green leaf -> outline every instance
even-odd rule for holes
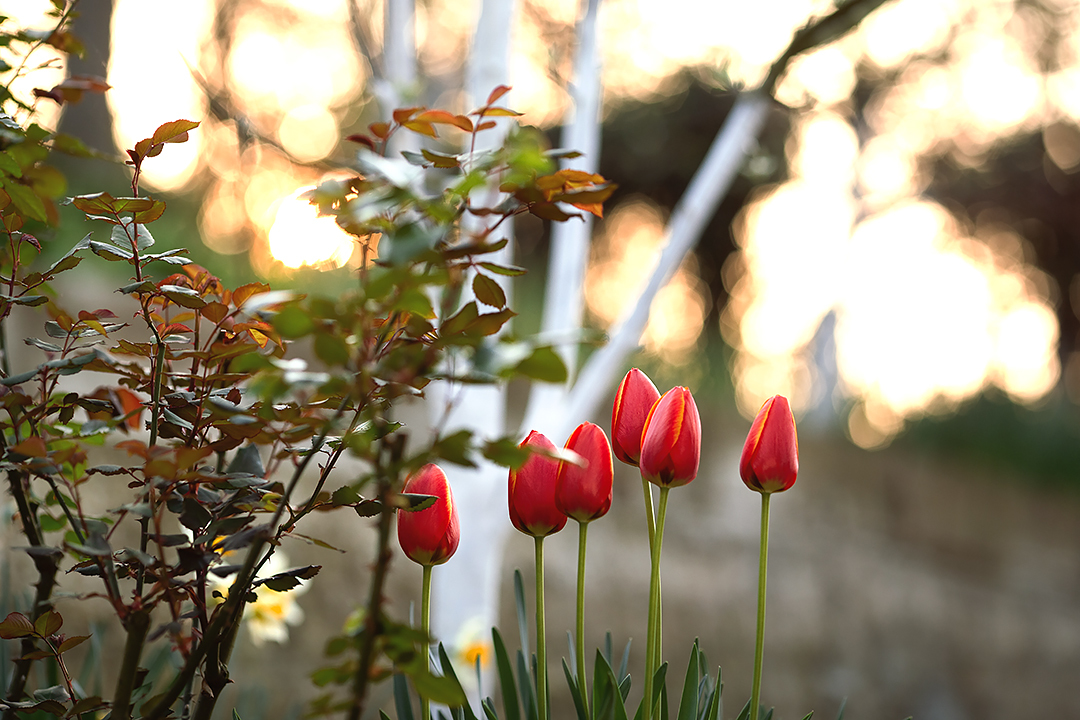
[[[708,713],[706,720],[720,720],[723,714],[722,707],[722,670],[719,666],[714,686]]]
[[[289,339],[301,338],[311,333],[316,326],[309,313],[297,305],[287,305],[274,315],[272,323],[282,337]]]
[[[562,661],[562,666],[575,708],[577,714],[578,720],[589,720],[587,713],[584,706],[581,691],[567,663],[565,657]]]
[[[206,306],[206,301],[195,290],[181,286],[165,284],[160,286],[159,289],[168,299],[178,305],[192,309],[199,309]]]
[[[432,451],[441,457],[451,462],[468,467],[477,467],[470,457],[472,446],[472,432],[468,430],[461,430],[448,436],[442,437],[433,444]]]
[[[22,170],[18,163],[6,152],[0,152],[0,170],[12,176],[17,178],[22,176]]]
[[[536,380],[553,383],[565,383],[568,377],[568,371],[561,357],[549,346],[536,347],[530,355],[519,363],[514,369],[514,373]]]
[[[523,448],[510,437],[506,437],[486,442],[482,451],[484,457],[502,466],[512,469],[519,469],[528,459],[532,454],[529,449]]]
[[[462,333],[470,324],[476,320],[479,315],[475,302],[469,302],[464,306],[455,314],[442,323],[439,330],[440,336],[445,339],[451,338]]]
[[[0,183],[7,192],[19,213],[28,218],[47,223],[47,216],[43,200],[30,188],[12,181]]]
[[[512,277],[519,276],[526,274],[527,270],[521,267],[501,265],[490,262],[480,262],[479,266],[495,274]]]
[[[131,260],[134,256],[131,250],[108,244],[96,241],[90,241],[89,245],[92,252],[105,259],[111,261],[126,261]]]
[[[137,223],[132,231],[132,220],[129,218],[124,218],[121,225],[114,226],[111,232],[110,241],[119,248],[130,249],[132,237],[134,237],[138,249],[142,250],[153,246],[155,242],[154,238],[143,224]]]
[[[51,610],[38,616],[37,620],[33,622],[33,631],[42,637],[48,637],[51,635],[55,635],[57,630],[64,627],[64,620],[56,610]]]
[[[698,688],[700,671],[699,664],[699,648],[696,638],[691,651],[691,655],[685,677],[676,720],[697,720],[698,714]]]
[[[314,348],[317,357],[329,366],[343,366],[350,360],[350,350],[345,340],[338,336],[328,333],[320,332],[315,335]]]
[[[495,280],[488,276],[477,272],[473,279],[472,288],[477,300],[486,305],[497,308],[503,308],[506,304],[506,298],[505,293],[500,285]]]
[[[469,720],[477,720],[468,703],[466,697],[443,645],[439,642],[438,651],[440,662],[444,677],[435,679],[451,681],[451,685],[440,689],[445,690],[453,689],[453,697],[445,697],[441,698],[427,692],[417,681],[417,676],[413,675],[413,680],[416,685],[418,692],[437,702],[441,702],[452,707],[459,706],[464,712],[465,717]]]
[[[493,644],[499,681],[503,702],[505,720],[521,720],[521,715],[517,691],[515,685],[513,671],[503,640],[497,629],[493,627],[492,632]]]
[[[398,720],[414,720],[414,716],[406,678],[402,673],[395,673],[393,677],[393,691],[395,707]]]
[[[265,469],[261,459],[258,447],[255,445],[247,445],[238,449],[234,457],[226,469],[226,473],[233,475],[238,475],[242,474],[262,478],[265,476]]]
[[[435,504],[438,500],[438,496],[416,493],[400,493],[390,498],[390,504],[399,509],[409,512],[417,512],[428,508]]]

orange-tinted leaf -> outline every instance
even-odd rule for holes
[[[476,131],[482,131],[487,129],[494,128],[497,124],[493,121],[485,121],[476,126]]]
[[[411,108],[400,108],[393,111],[392,116],[395,122],[401,125],[405,125],[416,114],[425,109],[421,107],[415,107]]]
[[[469,118],[461,115],[457,115],[441,110],[428,110],[413,118],[413,121],[452,125],[464,131],[469,132],[473,131],[473,124]]]
[[[217,302],[211,302],[198,311],[205,317],[215,323],[219,323],[228,315],[228,308],[223,303]]]
[[[34,632],[34,627],[29,618],[21,613],[17,612],[11,612],[0,624],[0,638],[7,639],[11,639],[33,634]]]
[[[13,452],[29,457],[46,457],[46,447],[44,439],[38,436],[34,436],[26,439],[16,445],[12,449]]]
[[[370,132],[381,140],[385,140],[389,134],[389,124],[385,122],[374,122],[369,127]]]
[[[256,282],[247,284],[235,289],[232,293],[232,303],[237,307],[241,306],[251,297],[257,294],[267,292],[270,290],[269,286],[263,283]]]
[[[410,121],[408,122],[402,123],[402,126],[419,134],[422,134],[434,138],[438,137],[433,125],[429,122]]]
[[[521,117],[524,113],[501,107],[492,107],[483,109],[482,114],[486,117]]]
[[[136,440],[132,439],[119,442],[116,445],[117,448],[124,450],[130,455],[137,456],[146,459],[148,456],[148,452],[146,444],[140,440]]]
[[[511,90],[511,86],[502,85],[495,87],[489,95],[487,101],[486,105],[493,105],[494,103],[505,95]]]

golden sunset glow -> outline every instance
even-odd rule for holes
[[[617,322],[630,307],[647,280],[662,246],[664,224],[659,209],[639,199],[619,206],[610,212],[604,226],[604,232],[596,241],[586,281],[585,295],[588,309],[606,325]],[[651,306],[649,320],[642,338],[642,343],[647,351],[672,364],[686,363],[697,344],[708,308],[708,290],[697,275],[695,262],[692,258],[685,261],[671,281],[659,291]]]
[[[823,318],[835,317],[836,389],[851,409],[847,432],[861,447],[882,447],[914,417],[951,410],[991,385],[1022,403],[1037,403],[1060,378],[1053,282],[1033,265],[1028,242],[991,216],[959,220],[922,194],[930,181],[920,162],[944,154],[961,167],[977,167],[996,144],[1020,133],[1041,132],[1048,162],[1067,173],[1080,168],[1080,52],[1057,58],[1043,70],[1030,58],[1039,20],[1030,9],[995,0],[893,0],[871,15],[855,33],[795,60],[777,88],[777,99],[793,107],[789,181],[757,190],[733,228],[740,250],[724,265],[723,278],[731,299],[720,315],[723,337],[737,350],[732,362],[739,408],[751,416],[764,398],[779,392],[789,395],[797,411],[821,402],[825,386],[814,353]],[[353,256],[355,241],[297,196],[319,176],[310,166],[343,152],[339,136],[354,118],[358,99],[373,96],[369,68],[351,45],[345,0],[269,0],[236,16],[232,43],[224,50],[209,40],[215,0],[192,0],[180,14],[140,0],[116,0],[113,23],[114,48],[108,79],[118,142],[127,147],[165,121],[185,117],[205,122],[197,133],[146,164],[146,183],[156,189],[176,189],[198,176],[210,184],[199,222],[207,246],[223,254],[247,252],[260,275],[303,265],[341,267]],[[606,113],[627,98],[649,100],[678,90],[670,80],[683,67],[752,87],[806,19],[834,7],[828,0],[782,0],[766,3],[626,0],[604,4],[600,16]],[[555,126],[566,112],[573,51],[564,28],[576,19],[578,0],[557,0],[518,14],[514,29],[510,103],[535,125]],[[663,236],[663,216],[641,199],[610,209],[594,248],[586,289],[587,309],[605,326],[618,321],[651,267]],[[690,259],[656,298],[642,345],[669,363],[684,363],[693,355],[712,299]],[[452,77],[459,73],[474,30],[475,13],[452,0],[432,0],[417,7],[417,42],[421,76]],[[207,118],[207,103],[184,62],[229,91],[238,111],[285,152],[237,141],[235,128]],[[858,69],[897,77],[877,89],[857,130],[850,109]],[[367,0],[360,7],[375,29],[381,27],[383,2]],[[460,90],[448,89],[438,102],[465,111]],[[1061,24],[1073,47],[1080,46],[1080,22]],[[26,0],[27,12],[45,12],[47,0]],[[168,23],[169,33],[145,32]]]
[[[356,239],[339,227],[332,216],[318,216],[318,209],[301,196],[314,187],[301,187],[282,200],[276,208],[268,236],[270,251],[274,258],[289,268],[295,269],[303,265],[342,267],[349,261],[356,245]]]

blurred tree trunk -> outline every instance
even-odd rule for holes
[[[87,52],[83,58],[69,56],[68,75],[91,75],[106,78],[111,48],[111,21],[115,0],[95,0],[81,3],[73,25],[74,34],[83,42]],[[89,147],[111,158],[120,156],[112,132],[113,120],[107,101],[107,93],[85,93],[79,102],[65,105],[57,131],[79,138]],[[115,178],[127,177],[122,167],[100,160],[57,158],[57,163],[76,187],[73,192],[80,192],[78,186],[80,178],[94,175],[96,185],[102,185],[101,173],[106,172],[106,184],[111,185]]]

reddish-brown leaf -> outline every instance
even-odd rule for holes
[[[505,95],[511,90],[511,86],[502,85],[495,87],[489,95],[487,101],[486,105],[493,105],[494,103]]]

